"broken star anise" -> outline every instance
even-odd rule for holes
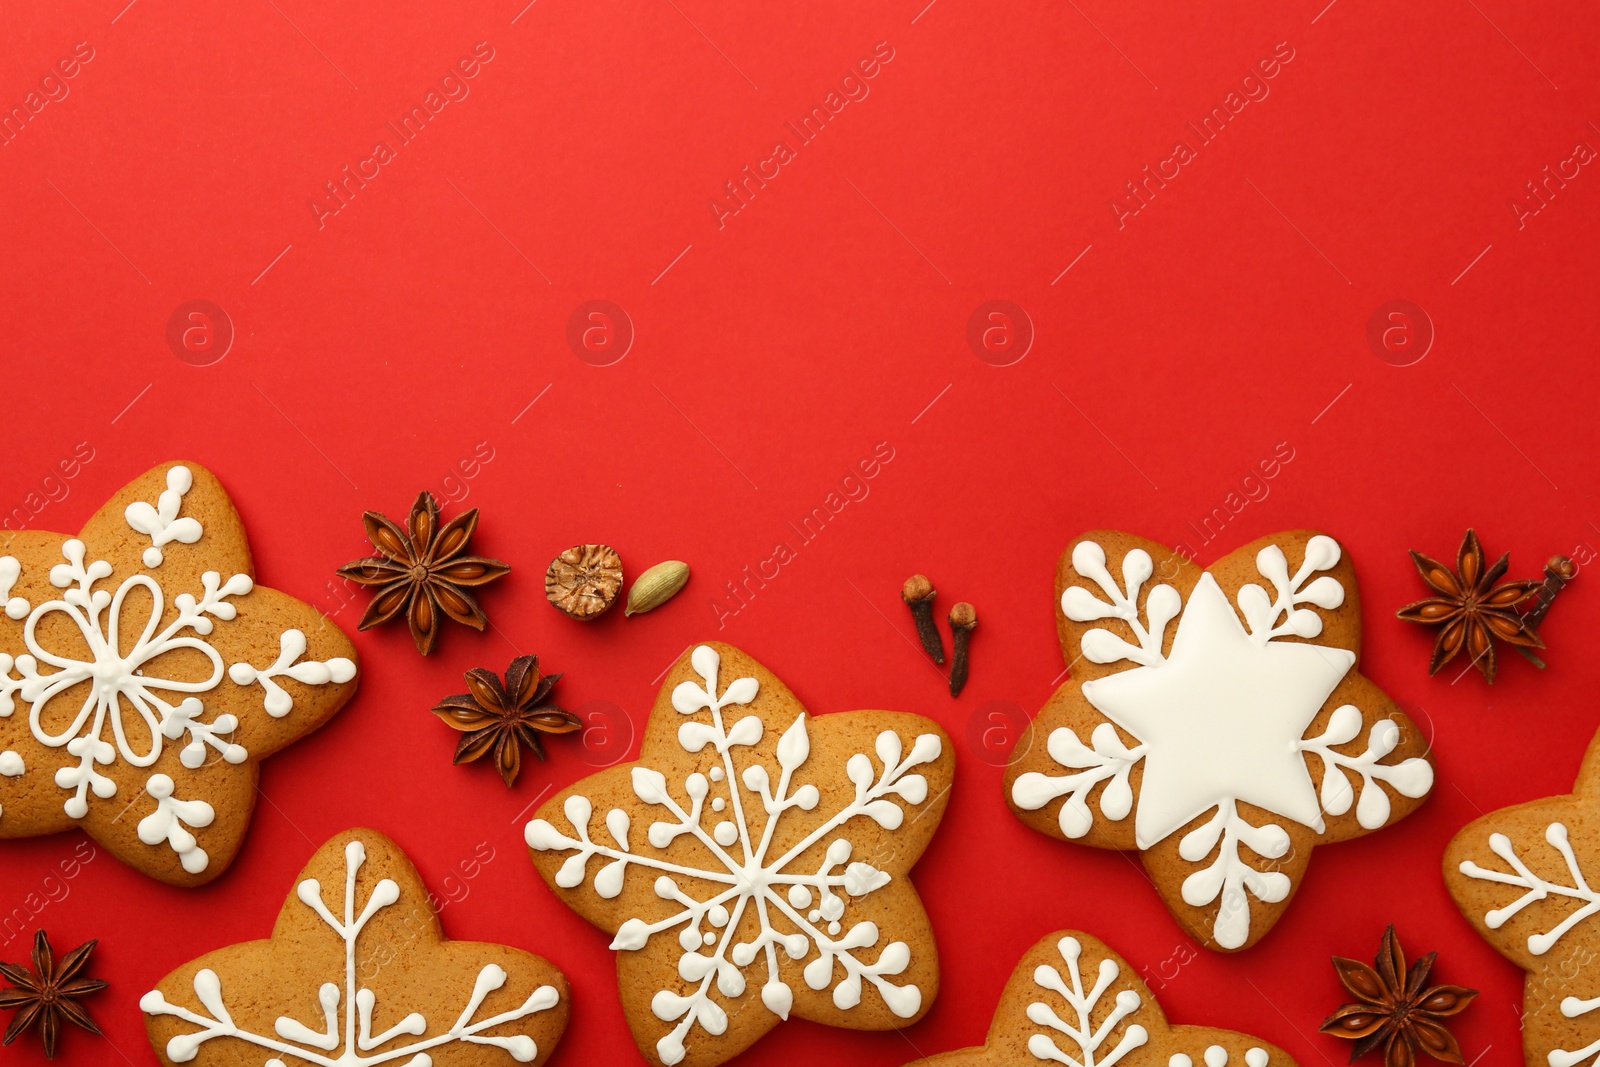
[[[504,683],[491,671],[479,667],[468,671],[464,678],[470,692],[446,697],[431,710],[447,724],[465,735],[459,740],[453,764],[472,762],[491,752],[495,766],[508,788],[514,783],[521,769],[521,748],[528,747],[538,759],[545,759],[539,733],[562,734],[581,729],[581,721],[576,714],[546,702],[561,674],[545,675],[539,671],[537,656],[529,655],[516,658],[507,670]]]
[[[1460,1013],[1479,995],[1476,990],[1450,985],[1424,986],[1437,954],[1431,953],[1415,961],[1408,971],[1392,924],[1385,930],[1374,968],[1354,960],[1334,956],[1331,960],[1345,988],[1359,1000],[1339,1008],[1318,1027],[1324,1033],[1355,1041],[1350,1062],[1382,1046],[1385,1067],[1414,1067],[1419,1049],[1438,1061],[1460,1064],[1464,1062],[1458,1042],[1440,1020]]]
[[[69,952],[56,963],[45,932],[41,929],[36,933],[31,970],[22,964],[0,963],[0,974],[13,988],[0,990],[0,1010],[14,1009],[15,1013],[0,1042],[6,1046],[34,1025],[38,1027],[46,1057],[54,1058],[62,1020],[99,1035],[100,1029],[76,999],[107,987],[106,981],[79,977],[97,944],[96,940],[89,941]]]
[[[468,589],[483,586],[510,573],[510,566],[498,560],[464,554],[477,524],[478,509],[470,509],[441,526],[439,505],[431,493],[423,490],[416,499],[404,529],[380,513],[367,511],[362,516],[369,538],[381,555],[349,562],[336,573],[361,585],[379,588],[357,627],[363,631],[391,620],[404,611],[418,651],[425,656],[433,650],[444,617],[482,632],[489,621]]]
[[[1461,545],[1455,570],[1412,549],[1410,554],[1424,582],[1438,595],[1402,607],[1396,614],[1404,621],[1441,627],[1429,665],[1430,677],[1464,649],[1489,684],[1496,676],[1495,639],[1522,649],[1543,649],[1545,643],[1515,609],[1538,595],[1542,583],[1535,581],[1514,581],[1496,585],[1508,567],[1509,552],[1486,569],[1484,552],[1473,529],[1468,529]]]

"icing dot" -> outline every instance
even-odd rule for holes
[[[1218,1045],[1212,1045],[1205,1050],[1204,1057],[1206,1067],[1226,1067],[1229,1056],[1226,1049]]]
[[[703,941],[704,945],[709,946],[715,944],[716,936],[713,932],[706,932],[703,936]]]
[[[1263,1048],[1255,1047],[1248,1050],[1245,1055],[1245,1062],[1248,1067],[1266,1067],[1269,1062],[1269,1055]]]
[[[722,781],[725,776],[723,769],[720,767],[714,767],[707,773],[711,781]]]
[[[822,917],[820,910],[814,909],[808,913],[808,918],[810,922],[815,923],[820,921]]]
[[[726,799],[719,797],[713,799],[711,807],[713,811],[720,812],[726,808]]]
[[[1168,1060],[1168,1067],[1193,1067],[1193,1061],[1187,1054],[1181,1053],[1176,1053]]]
[[[737,827],[730,821],[723,821],[716,826],[713,832],[714,839],[722,846],[731,846],[737,841],[738,837]]]
[[[791,905],[797,909],[808,908],[812,900],[812,894],[806,886],[799,884],[795,884],[789,889],[788,898]]]
[[[713,926],[720,928],[726,926],[730,918],[728,911],[721,905],[715,905],[707,911],[708,917]]]
[[[842,928],[840,923],[836,921],[829,923],[827,928],[830,935],[838,935]]]
[[[9,598],[5,606],[5,612],[8,617],[14,620],[19,620],[26,616],[30,610],[30,604],[26,599],[20,596]]]
[[[25,767],[23,759],[17,752],[9,750],[0,753],[0,774],[9,777],[16,777],[24,773]]]

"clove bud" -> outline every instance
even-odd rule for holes
[[[969,602],[958,602],[950,611],[948,620],[952,630],[952,664],[949,676],[949,686],[952,697],[959,696],[967,681],[969,661],[968,651],[970,636],[977,624],[975,609]]]
[[[1543,578],[1535,595],[1535,604],[1523,617],[1523,624],[1530,629],[1537,629],[1552,604],[1555,597],[1577,574],[1577,565],[1566,555],[1551,556],[1545,565]]]
[[[924,575],[914,574],[903,584],[902,597],[911,610],[922,646],[927,654],[938,664],[943,664],[945,660],[941,637],[932,614],[932,603],[937,594],[930,580]]]
[[[1578,566],[1566,555],[1553,555],[1546,563],[1543,576],[1532,595],[1533,606],[1521,616],[1522,626],[1531,633],[1536,631],[1546,616],[1557,594],[1576,577]],[[1546,664],[1535,652],[1518,644],[1512,646],[1535,666],[1543,670]]]

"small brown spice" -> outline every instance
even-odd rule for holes
[[[460,740],[452,764],[470,763],[491,752],[495,766],[508,788],[513,785],[521,769],[521,749],[526,746],[540,761],[545,758],[539,734],[565,734],[582,728],[578,716],[547,701],[561,674],[545,675],[539,671],[537,656],[529,655],[516,658],[507,670],[504,685],[494,672],[478,667],[464,674],[469,692],[445,697],[431,710],[449,726],[466,734]]]
[[[968,651],[970,637],[977,624],[975,609],[969,602],[958,602],[950,611],[948,620],[952,630],[952,663],[949,676],[949,686],[952,697],[959,696],[967,681],[969,664]]]
[[[1544,578],[1539,584],[1534,596],[1529,602],[1534,606],[1523,615],[1523,624],[1531,629],[1537,629],[1542,623],[1557,594],[1576,577],[1578,566],[1566,555],[1554,555],[1547,562],[1544,569]]]
[[[574,618],[586,621],[596,618],[610,608],[622,587],[624,578],[621,557],[609,546],[602,544],[584,544],[569,548],[552,560],[546,573],[545,584],[547,598],[557,609]]]
[[[1456,570],[1414,550],[1410,554],[1424,582],[1438,595],[1401,607],[1396,616],[1408,622],[1441,627],[1429,665],[1430,677],[1465,649],[1473,664],[1492,685],[1497,669],[1494,641],[1503,641],[1527,655],[1538,666],[1544,666],[1529,650],[1546,647],[1534,628],[1541,611],[1532,624],[1516,610],[1542,594],[1553,597],[1555,591],[1543,581],[1514,581],[1496,585],[1508,567],[1509,553],[1503,555],[1492,565],[1485,568],[1485,554],[1473,529],[1468,530],[1460,547]]]
[[[367,511],[362,516],[370,541],[381,555],[349,562],[336,573],[363,586],[379,588],[357,627],[364,631],[405,613],[418,652],[427,656],[434,649],[444,617],[483,632],[489,621],[469,589],[483,586],[510,573],[510,567],[499,560],[464,554],[477,525],[478,509],[471,509],[440,526],[440,507],[431,493],[423,490],[415,500],[404,529],[377,511]]]
[[[1438,953],[1430,953],[1414,962],[1408,972],[1392,923],[1386,930],[1373,968],[1354,960],[1333,956],[1332,962],[1343,985],[1358,1001],[1340,1007],[1320,1025],[1320,1032],[1355,1041],[1350,1062],[1382,1046],[1385,1067],[1414,1067],[1419,1050],[1440,1061],[1459,1064],[1464,1062],[1459,1045],[1441,1020],[1462,1012],[1478,994],[1476,990],[1450,985],[1423,987]]]
[[[100,1029],[77,999],[107,987],[106,981],[79,977],[98,941],[91,940],[75,948],[56,963],[45,931],[41,929],[36,933],[31,970],[23,964],[0,963],[0,974],[13,988],[0,990],[0,1010],[16,1011],[0,1042],[8,1046],[31,1027],[38,1026],[46,1058],[54,1058],[62,1022],[70,1023],[94,1034],[101,1034]]]
[[[932,603],[937,594],[930,580],[922,574],[914,574],[903,584],[902,597],[911,610],[922,646],[927,654],[938,664],[943,664],[945,660],[941,637],[932,614]]]

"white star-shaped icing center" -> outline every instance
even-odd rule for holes
[[[1202,576],[1180,618],[1170,655],[1156,666],[1142,666],[1086,682],[1081,690],[1094,707],[1147,746],[1134,828],[1138,847],[1145,850],[1228,798],[1248,802],[1321,832],[1324,826],[1315,788],[1300,748],[1304,733],[1357,658],[1346,649],[1291,641],[1256,641],[1245,629],[1217,582],[1208,572]]]

